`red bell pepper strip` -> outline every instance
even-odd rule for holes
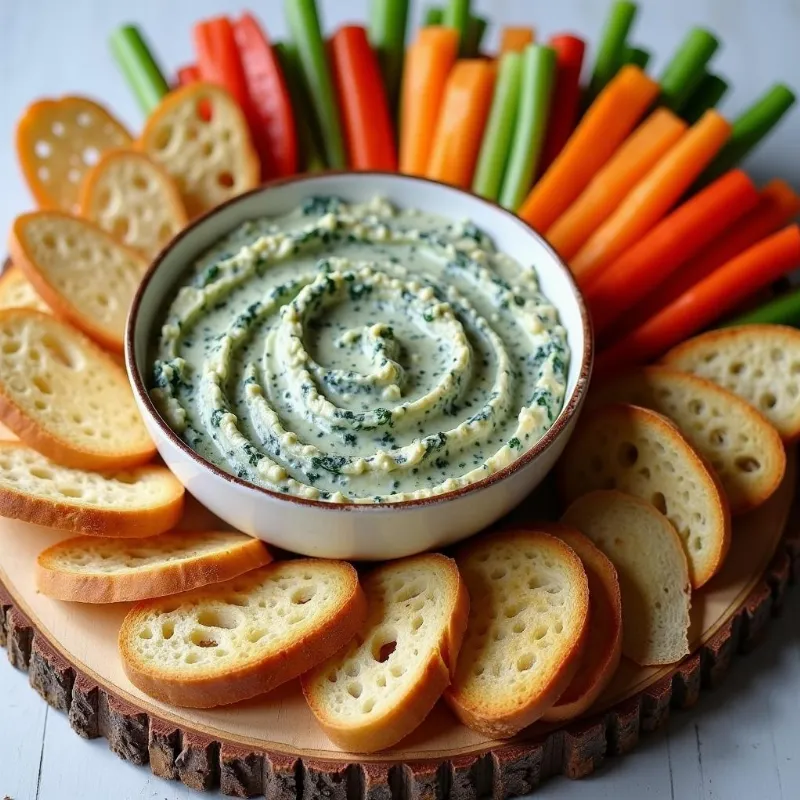
[[[248,91],[246,77],[239,53],[231,21],[223,16],[199,22],[194,27],[193,33],[198,66],[202,80],[224,87],[238,103],[248,123],[254,145],[260,158],[262,178],[267,179],[275,175],[276,171],[271,150],[271,144],[257,115]]]
[[[330,40],[330,55],[342,113],[349,164],[351,168],[358,170],[374,170],[397,171],[397,154],[394,140],[391,116],[377,58],[369,43],[366,28],[359,26],[342,26]]]
[[[287,84],[278,58],[261,26],[251,14],[246,13],[233,23],[234,35],[245,77],[247,88],[254,112],[269,143],[276,176],[290,176],[298,171],[298,151],[296,126]]]
[[[556,75],[551,104],[550,117],[539,170],[542,175],[557,156],[572,133],[578,118],[581,96],[580,77],[586,45],[583,40],[573,35],[565,34],[551,37],[548,44],[556,53]]]
[[[177,85],[182,87],[201,80],[201,76],[199,68],[195,64],[190,64],[179,68],[177,71]]]

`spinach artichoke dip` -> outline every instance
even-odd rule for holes
[[[472,484],[500,470],[531,448],[554,422],[563,405],[569,355],[566,333],[552,304],[540,293],[535,269],[496,251],[490,239],[474,226],[409,209],[398,210],[381,197],[357,206],[335,197],[311,197],[288,215],[247,222],[201,257],[185,277],[170,306],[155,346],[151,396],[167,423],[202,457],[241,479],[286,495],[338,503],[385,503],[432,497]]]

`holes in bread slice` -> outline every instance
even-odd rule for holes
[[[197,623],[204,627],[231,630],[236,628],[242,623],[241,619],[232,608],[228,608],[224,607],[202,609],[197,615]]]

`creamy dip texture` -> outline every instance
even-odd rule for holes
[[[289,495],[340,503],[396,502],[447,493],[492,475],[532,447],[552,424],[563,406],[569,355],[566,334],[551,303],[539,291],[534,264],[521,264],[495,250],[489,238],[474,226],[409,209],[399,210],[380,197],[364,205],[350,205],[336,197],[311,197],[287,216],[247,222],[195,262],[172,301],[155,347],[151,396],[169,425],[200,455],[232,474],[257,485]]]

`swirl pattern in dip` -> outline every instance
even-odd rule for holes
[[[234,475],[280,493],[332,502],[379,503],[431,497],[477,482],[505,467],[534,445],[555,420],[563,404],[569,355],[565,331],[555,309],[539,291],[535,270],[495,251],[489,239],[470,223],[455,223],[410,209],[398,211],[380,197],[364,205],[349,205],[335,197],[314,197],[288,215],[246,223],[198,260],[172,302],[156,345],[151,396],[169,425],[199,454]]]

